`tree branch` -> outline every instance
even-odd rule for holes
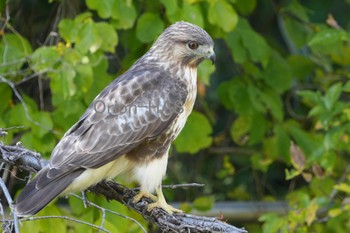
[[[147,210],[148,203],[149,205],[153,201],[147,198],[143,198],[139,203],[132,203],[133,198],[137,193],[133,190],[125,187],[113,181],[103,181],[88,189],[91,192],[105,196],[109,200],[117,200],[142,215],[146,220],[155,224],[163,232],[191,232],[196,233],[202,232],[239,233],[247,232],[247,231],[235,227],[221,221],[216,218],[212,218],[200,216],[196,216],[187,214],[176,213],[172,215],[161,209],[156,208],[149,212]]]
[[[247,232],[246,230],[237,228],[219,220],[216,218],[197,216],[186,214],[175,214],[171,215],[162,209],[156,208],[149,212],[147,211],[147,207],[152,201],[144,197],[140,202],[136,203],[131,202],[136,194],[136,190],[129,189],[113,181],[103,181],[88,189],[88,191],[104,196],[109,200],[115,200],[125,205],[139,213],[148,221],[155,224],[162,232],[190,232],[197,233],[204,232],[208,233],[210,232],[214,233],[218,232],[223,233],[242,233]],[[24,170],[31,172],[37,172],[48,162],[41,158],[40,154],[25,148],[19,143],[14,146],[7,146],[0,143],[0,160]]]

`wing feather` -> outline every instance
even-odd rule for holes
[[[144,68],[134,69],[130,70],[107,86],[95,99],[81,118],[64,136],[53,151],[50,163],[50,167],[60,170],[72,169],[77,167],[92,168],[97,168],[107,163],[132,150],[146,140],[156,137],[170,128],[173,122],[180,113],[179,108],[184,105],[188,94],[186,87],[183,81],[170,77],[169,73],[158,69],[144,72]]]

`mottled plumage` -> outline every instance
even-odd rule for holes
[[[39,211],[57,196],[84,189],[104,179],[111,179],[123,172],[128,172],[141,186],[141,192],[135,201],[157,190],[159,204],[152,207],[158,206],[170,212],[175,210],[167,205],[161,191],[161,181],[166,171],[168,152],[170,145],[180,132],[184,125],[188,116],[192,110],[196,95],[196,76],[198,65],[205,57],[214,61],[213,42],[210,36],[200,27],[184,22],[179,22],[172,25],[165,30],[146,54],[139,59],[131,68],[105,88],[94,100],[76,124],[71,127],[53,150],[50,161],[24,189],[17,199],[15,209],[18,215],[23,216],[33,215]]]

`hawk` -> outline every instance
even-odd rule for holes
[[[57,196],[83,190],[105,179],[112,179],[122,173],[126,173],[140,184],[140,191],[133,201],[138,202],[143,197],[149,197],[155,202],[148,206],[148,212],[156,207],[162,208],[169,213],[180,211],[167,204],[162,192],[161,183],[166,170],[170,145],[179,134],[192,110],[196,97],[197,67],[205,58],[215,62],[214,44],[212,39],[205,30],[193,24],[181,21],[173,24],[164,30],[149,50],[139,59],[123,74],[109,84],[93,101],[78,121],[65,134],[53,150],[49,162],[24,189],[17,199],[14,208],[18,216],[28,216],[36,214]],[[155,190],[157,195],[153,195]]]

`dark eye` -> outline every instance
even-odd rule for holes
[[[191,41],[189,42],[188,43],[188,47],[193,50],[197,49],[199,45],[197,42]]]

